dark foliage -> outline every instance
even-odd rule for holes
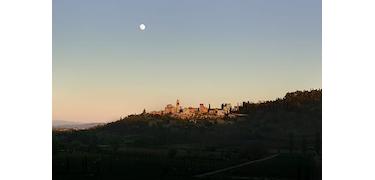
[[[112,123],[87,130],[70,131],[66,132],[53,131],[54,138],[53,142],[60,142],[53,145],[55,154],[57,149],[84,150],[95,152],[101,151],[103,146],[108,146],[109,149],[116,150],[130,143],[133,146],[161,146],[171,144],[192,143],[211,144],[221,144],[222,147],[207,145],[206,149],[212,152],[220,148],[229,147],[234,144],[245,147],[249,142],[258,141],[263,142],[263,146],[277,148],[289,148],[292,152],[296,147],[306,151],[309,141],[312,141],[318,154],[321,147],[322,111],[322,90],[313,90],[309,91],[298,91],[286,94],[284,98],[257,104],[255,103],[245,103],[239,112],[249,114],[244,117],[240,117],[226,121],[235,122],[224,125],[213,123],[206,119],[197,119],[197,123],[195,124],[188,121],[174,118],[168,115],[152,115],[148,114],[138,115],[132,115]]]

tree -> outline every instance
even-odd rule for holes
[[[90,141],[89,144],[88,148],[89,148],[90,151],[94,152],[99,150],[98,145],[98,140],[96,136],[97,135],[93,135],[93,136]]]
[[[301,165],[300,161],[298,161],[298,165],[297,176],[297,180],[300,180],[301,178]]]
[[[319,152],[321,145],[320,136],[319,132],[316,132],[315,137],[315,146],[316,154],[319,154]]]
[[[66,157],[66,170],[67,174],[69,174],[70,168],[70,166],[69,157]]]
[[[54,134],[52,137],[52,154],[55,155],[58,153],[58,149],[60,142],[56,136]]]
[[[206,146],[206,150],[210,152],[214,152],[218,149],[214,146],[208,146],[207,148]]]
[[[277,149],[279,155],[280,153],[281,146],[281,142],[280,138],[277,138]]]
[[[112,173],[112,156],[109,156],[109,173]]]
[[[170,157],[175,157],[177,154],[177,149],[171,148],[170,150],[169,148],[168,155]]]
[[[73,150],[78,151],[76,150],[81,150],[82,149],[82,145],[79,141],[75,140],[73,140],[70,144],[70,148]]]
[[[254,142],[249,144],[246,147],[240,151],[239,154],[241,158],[246,158],[248,160],[256,160],[261,158],[265,155],[267,154],[267,150],[263,143],[259,142]]]
[[[305,134],[302,139],[302,150],[304,154],[305,154],[307,147],[307,142]]]
[[[193,153],[191,149],[186,149],[186,153],[188,157],[192,157],[192,153]]]
[[[226,147],[224,151],[221,151],[223,155],[222,157],[224,157],[228,159],[230,159],[232,157],[232,153],[233,149],[230,147]]]
[[[305,168],[305,178],[303,179],[308,180],[312,179],[311,178],[310,170],[310,166],[308,165],[306,165]]]
[[[122,143],[122,139],[121,136],[120,136],[116,134],[112,134],[110,137],[110,144],[112,147],[114,151],[115,151],[120,148]]]
[[[289,147],[290,153],[293,153],[294,147],[294,135],[292,131],[289,135]]]

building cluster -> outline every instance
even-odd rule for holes
[[[159,115],[164,115],[169,114],[175,117],[178,117],[183,119],[196,118],[218,118],[223,117],[230,114],[233,110],[232,107],[230,103],[225,103],[221,105],[221,108],[211,108],[210,104],[209,107],[205,107],[203,103],[200,104],[198,108],[190,107],[181,108],[180,103],[178,99],[176,102],[176,107],[171,104],[166,105],[165,109],[160,111],[154,111],[150,112],[150,114]]]

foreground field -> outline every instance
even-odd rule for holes
[[[82,153],[73,153],[71,154],[63,154],[53,157],[53,179],[194,179],[196,175],[205,173],[239,164],[239,162],[227,161],[216,161],[203,159],[185,158],[174,158],[145,154],[104,154]],[[268,160],[251,164],[223,172],[213,175],[202,177],[196,179],[232,179],[234,178],[249,179],[255,178],[262,179],[270,178],[275,179],[319,179],[319,175],[317,175],[315,163],[314,159],[315,155],[291,154],[281,154],[278,156]]]
[[[262,179],[266,178],[275,179],[321,179],[316,171],[317,167],[315,166],[314,155],[290,154],[282,154],[271,159],[257,163],[252,164],[238,168],[234,169],[215,175],[218,178],[228,178],[233,177],[245,179],[252,178],[257,178]]]
[[[112,154],[103,154],[81,153],[73,153],[71,154],[61,154],[53,158],[53,176],[55,179],[74,178],[96,179],[102,177],[106,179],[110,177],[116,178],[121,177],[140,179],[144,178],[147,179],[153,179],[157,177],[190,177],[193,175],[205,172],[230,165],[228,162],[217,162],[203,159],[183,158],[174,158],[156,155],[136,153]]]

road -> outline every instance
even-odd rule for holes
[[[229,170],[240,167],[251,164],[258,162],[259,162],[271,159],[278,156],[280,154],[275,154],[277,155],[270,156],[262,159],[251,161],[241,164],[237,165],[222,169],[206,173],[197,175],[194,177],[203,177],[209,175],[215,174]]]

